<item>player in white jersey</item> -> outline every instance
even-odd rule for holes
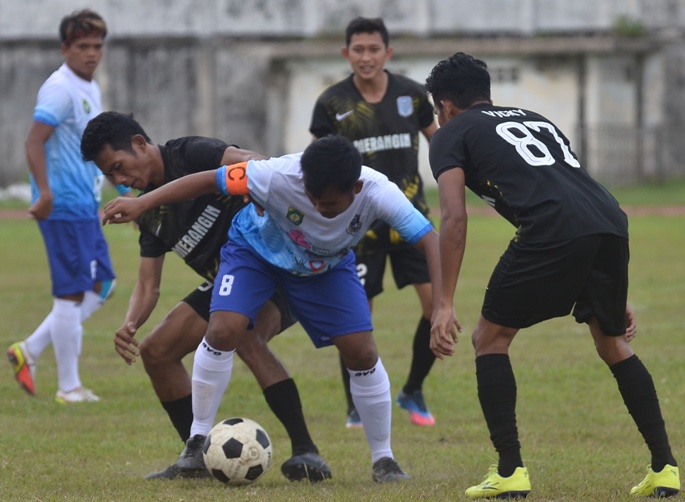
[[[80,153],[81,135],[89,120],[102,112],[100,89],[92,76],[102,56],[103,43],[107,30],[104,20],[94,12],[85,9],[63,18],[60,25],[61,49],[65,61],[40,88],[30,130],[25,143],[27,159],[31,176],[32,204],[29,210],[31,217],[37,220],[45,243],[52,280],[53,309],[37,329],[26,340],[12,344],[7,353],[18,383],[30,396],[35,393],[34,374],[36,361],[52,342],[57,365],[58,379],[57,402],[67,403],[99,400],[98,396],[81,384],[78,363],[81,350],[82,322],[99,308],[112,291],[115,278],[104,237],[99,225],[98,210],[103,176],[92,162],[83,162]]]
[[[219,190],[223,194],[249,195],[254,202],[236,215],[221,253],[221,262],[214,289],[208,330],[195,355],[192,380],[194,420],[190,438],[206,436],[211,428],[222,396],[230,380],[235,347],[254,320],[257,312],[278,286],[284,291],[293,312],[317,348],[332,345],[337,347],[350,374],[352,398],[359,413],[372,454],[372,478],[378,482],[400,481],[409,478],[394,459],[390,441],[391,407],[390,383],[373,341],[371,317],[364,289],[357,275],[352,249],[373,222],[380,219],[396,229],[403,239],[426,254],[430,272],[439,278],[438,236],[430,223],[386,176],[362,165],[361,155],[351,142],[341,136],[328,136],[312,142],[303,153],[222,167],[216,171],[193,174],[163,186],[137,199],[117,198],[106,206],[103,222],[129,222],[143,211],[161,204],[176,202]],[[184,451],[177,462],[188,462],[189,452]],[[432,284],[439,291],[439,279]]]

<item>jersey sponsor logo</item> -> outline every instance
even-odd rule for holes
[[[215,224],[222,210],[212,206],[207,206],[202,213],[189,229],[171,249],[182,258],[185,258],[189,253],[193,251],[196,246]]]
[[[349,116],[355,111],[353,110],[351,110],[344,113],[336,113],[335,117],[337,121],[341,121],[348,117]]]
[[[526,116],[526,114],[523,110],[519,109],[513,109],[509,110],[489,111],[483,111],[481,112],[492,117],[497,117],[501,118],[512,117]]]
[[[397,109],[400,116],[404,117],[408,117],[412,115],[414,110],[413,107],[413,102],[411,96],[401,96],[397,98]]]
[[[287,219],[296,225],[300,225],[302,223],[304,215],[302,212],[294,208],[290,207],[288,210],[287,215]]]
[[[313,260],[309,262],[309,267],[313,274],[314,273],[318,273],[326,269],[326,262],[322,260]]]
[[[393,134],[382,136],[376,136],[359,139],[353,142],[356,148],[363,154],[370,152],[375,152],[389,150],[398,150],[408,148],[412,148],[411,133],[402,133],[400,134]]]

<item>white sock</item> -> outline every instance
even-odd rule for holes
[[[24,342],[26,350],[33,363],[37,361],[45,350],[51,343],[51,337],[50,328],[52,321],[52,311]]]
[[[213,426],[221,400],[230,381],[232,374],[234,351],[219,351],[212,348],[204,338],[195,353],[192,377],[192,405],[194,417],[190,433],[191,437],[198,434],[207,435]]]
[[[58,375],[58,388],[62,391],[71,391],[81,386],[78,367],[80,340],[82,336],[82,331],[79,302],[55,298],[51,318],[50,333],[56,360]]]
[[[354,404],[359,414],[372,454],[372,462],[375,462],[381,458],[386,457],[394,458],[391,447],[391,413],[392,409],[389,377],[379,357],[375,366],[369,370],[359,371],[348,370],[350,377],[350,390]]]
[[[105,300],[98,294],[93,291],[86,291],[80,306],[81,322],[85,321],[87,319],[96,311],[103,305]]]

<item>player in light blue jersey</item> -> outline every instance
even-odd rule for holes
[[[63,403],[98,401],[98,396],[81,384],[78,365],[82,341],[82,322],[101,306],[112,292],[115,278],[106,242],[99,224],[98,211],[103,176],[92,162],[83,162],[80,152],[81,136],[89,120],[102,112],[100,89],[93,76],[103,53],[103,41],[108,31],[104,20],[92,10],[81,10],[63,18],[60,25],[61,51],[65,61],[46,81],[39,91],[32,124],[25,143],[26,153],[31,176],[32,202],[29,212],[37,221],[45,243],[52,281],[53,308],[37,329],[26,339],[11,346],[7,353],[18,383],[30,396],[35,394],[34,374],[36,361],[51,342],[54,349],[58,375],[57,401]]]
[[[362,165],[362,156],[350,141],[341,136],[327,136],[311,143],[303,153],[265,160],[256,160],[190,175],[165,185],[136,199],[118,198],[106,205],[104,221],[121,222],[130,221],[143,211],[159,205],[189,199],[211,192],[250,196],[255,203],[244,208],[236,215],[221,253],[221,260],[213,292],[208,330],[195,355],[192,380],[194,420],[189,441],[176,464],[201,463],[201,449],[190,447],[209,433],[222,397],[231,377],[234,351],[261,307],[279,286],[285,293],[291,309],[317,348],[336,345],[350,375],[352,398],[361,418],[372,457],[372,479],[380,483],[404,480],[409,477],[395,460],[391,446],[391,400],[389,379],[374,344],[370,311],[364,289],[357,275],[353,248],[374,221],[381,220],[393,227],[403,238],[426,255],[436,292],[440,289],[438,237],[431,224],[385,175]]]

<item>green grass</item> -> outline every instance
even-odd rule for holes
[[[393,406],[393,446],[396,457],[413,478],[408,483],[381,487],[370,480],[370,454],[361,431],[344,429],[345,407],[335,349],[315,350],[298,326],[275,339],[272,346],[298,382],[310,431],[333,471],[334,479],[315,485],[288,483],[279,472],[280,464],[289,457],[290,445],[284,430],[268,409],[252,376],[243,364],[239,362],[217,417],[247,416],[264,425],[274,444],[274,464],[256,484],[234,490],[211,480],[158,482],[143,481],[142,475],[164,467],[174,460],[183,447],[156,399],[140,362],[128,368],[114,352],[112,338],[122,321],[138,267],[136,231],[129,225],[105,227],[120,282],[114,298],[87,322],[81,366],[82,380],[104,399],[100,403],[72,406],[57,405],[53,400],[56,389],[55,362],[50,348],[40,360],[37,379],[38,394],[32,399],[19,390],[6,363],[4,378],[0,378],[0,500],[139,501],[235,500],[414,501],[463,500],[463,489],[481,480],[494,456],[476,396],[473,356],[468,334],[476,321],[488,275],[514,231],[503,219],[477,215],[470,217],[468,247],[455,306],[465,329],[454,357],[437,362],[423,389],[438,425],[430,429],[412,426],[404,412]],[[519,388],[518,414],[523,453],[533,484],[532,501],[627,501],[630,487],[642,479],[649,455],[620,398],[612,375],[596,355],[587,329],[566,316],[521,332],[510,352]],[[639,330],[633,346],[653,375],[676,457],[684,461],[685,357],[683,302],[685,298],[684,217],[631,217],[631,301],[637,310]],[[34,222],[9,219],[0,225],[3,287],[0,291],[1,349],[30,334],[51,307],[44,249]],[[389,283],[375,304],[375,338],[396,395],[408,371],[412,333],[418,320],[418,304],[413,290],[398,291]],[[146,333],[168,309],[201,281],[174,256],[167,259],[161,299],[157,309],[140,334]]]

